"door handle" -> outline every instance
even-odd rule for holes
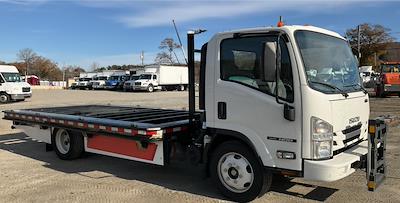
[[[227,118],[226,113],[227,111],[226,106],[226,102],[218,102],[218,119],[225,119]]]

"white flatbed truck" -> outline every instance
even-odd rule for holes
[[[84,152],[89,152],[165,166],[169,163],[172,146],[179,144],[185,147],[195,162],[202,163],[220,191],[231,200],[241,202],[250,201],[262,195],[269,189],[273,173],[277,173],[317,181],[335,181],[354,173],[357,164],[361,162],[368,153],[368,141],[369,97],[362,88],[356,61],[345,39],[337,33],[311,26],[281,26],[247,29],[218,33],[198,50],[194,50],[194,36],[202,31],[188,31],[189,107],[189,111],[145,108],[91,105],[4,111],[5,119],[13,120],[13,127],[26,130],[27,135],[46,142],[48,147],[52,147],[61,159],[76,159]],[[194,52],[201,52],[201,60],[199,94],[199,110],[195,110]]]

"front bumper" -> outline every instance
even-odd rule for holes
[[[385,84],[384,87],[384,92],[400,92],[400,85],[394,84]]]
[[[22,100],[26,98],[30,98],[32,95],[32,93],[25,93],[23,94],[12,94],[10,95],[12,100]]]
[[[147,86],[134,86],[133,85],[132,90],[147,90]]]
[[[308,180],[321,181],[329,182],[338,180],[343,178],[353,173],[356,169],[351,167],[357,162],[362,161],[362,157],[368,153],[368,141],[366,140],[351,148],[339,154],[335,155],[332,159],[326,160],[304,160],[304,179]]]

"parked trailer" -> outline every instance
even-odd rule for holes
[[[346,40],[337,33],[311,26],[281,26],[277,27],[246,29],[216,34],[209,42],[202,46],[201,54],[199,94],[199,110],[195,111],[194,54],[194,36],[202,31],[188,31],[189,111],[109,106],[78,106],[4,111],[5,119],[13,120],[13,127],[25,129],[25,133],[51,145],[61,159],[77,159],[84,151],[160,165],[168,165],[172,148],[179,143],[187,151],[194,163],[202,163],[218,189],[233,201],[246,202],[264,194],[269,189],[273,173],[277,173],[317,181],[335,181],[352,174],[368,153],[368,128],[372,136],[374,128],[368,127],[369,109],[369,98],[362,88],[356,61]],[[378,177],[371,167],[370,185],[374,184],[372,178]],[[334,71],[325,69],[335,67]]]
[[[187,89],[188,83],[188,68],[185,66],[174,66],[158,65],[149,66],[145,67],[144,72],[141,76],[137,79],[132,87],[133,90],[144,90],[149,92],[153,92],[155,90],[178,90],[182,91]]]

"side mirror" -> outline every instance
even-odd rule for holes
[[[275,82],[276,80],[276,70],[277,66],[276,62],[277,52],[276,54],[277,48],[277,43],[275,42],[266,42],[264,45],[264,54],[263,59],[264,73],[263,80],[267,82]]]

